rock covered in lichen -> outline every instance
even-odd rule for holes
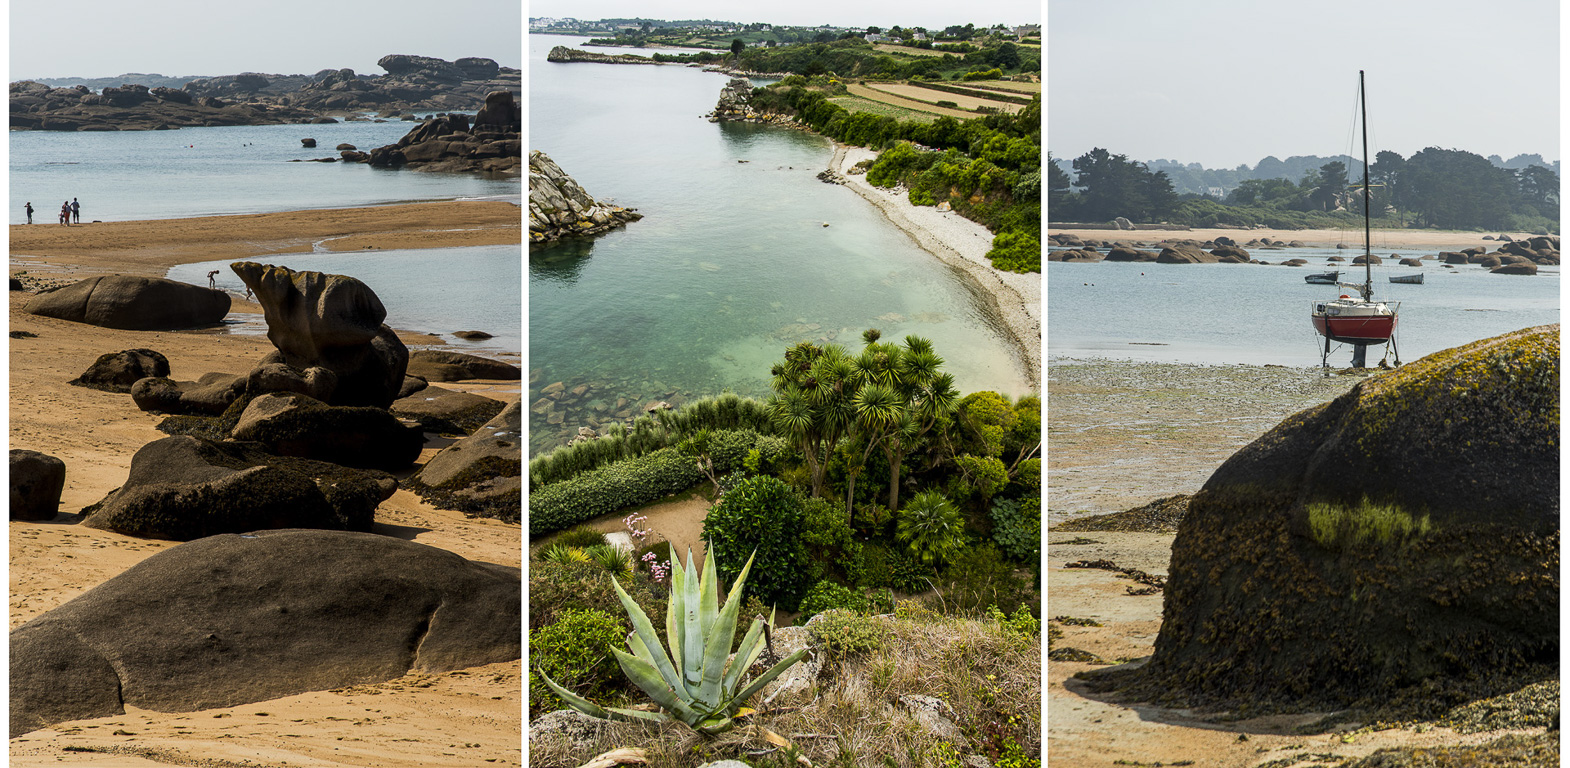
[[[583,188],[543,152],[531,150],[529,158],[529,184],[530,243],[543,243],[567,237],[599,234],[643,217],[632,210],[596,202]]]
[[[1454,705],[1557,660],[1559,567],[1559,327],[1536,327],[1447,350],[1366,381],[1333,401],[1292,416],[1229,459],[1193,498],[1175,539],[1160,635],[1150,662],[1138,671],[1113,674],[1105,680],[1141,696],[1219,707],[1268,705],[1300,709],[1370,705],[1400,699],[1420,709]]]

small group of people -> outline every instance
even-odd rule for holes
[[[80,205],[75,197],[71,201],[63,203],[59,215],[59,223],[64,226],[73,223],[80,223]],[[34,209],[29,200],[24,207],[27,224],[32,224]]]

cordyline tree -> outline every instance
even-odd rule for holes
[[[875,328],[864,333],[865,349],[853,359],[837,344],[818,346],[806,341],[787,350],[785,359],[772,368],[775,397],[769,405],[774,423],[801,446],[811,474],[812,496],[822,497],[826,461],[843,437],[859,437],[860,455],[848,455],[847,513],[852,509],[856,479],[873,449],[881,449],[890,464],[888,508],[898,509],[900,466],[905,457],[942,419],[954,411],[958,398],[951,375],[940,371],[943,361],[934,353],[929,340],[909,335],[903,344],[879,343],[880,333]]]

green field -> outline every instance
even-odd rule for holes
[[[887,116],[902,120],[910,120],[929,124],[939,116],[935,114],[908,109],[853,96],[845,96],[828,99],[832,102],[853,113],[858,112],[868,112],[882,116]]]

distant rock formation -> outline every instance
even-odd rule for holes
[[[788,115],[758,112],[751,104],[752,87],[750,81],[745,77],[733,77],[722,90],[715,109],[707,116],[710,122],[749,122],[788,125],[794,127],[798,125]]]
[[[521,91],[521,71],[499,66],[493,59],[470,57],[451,62],[436,58],[396,54],[384,57],[377,63],[388,71],[385,75],[358,75],[351,69],[324,69],[312,75],[287,75],[250,72],[206,78],[186,78],[182,88],[170,87],[170,80],[157,75],[151,88],[130,78],[96,92],[89,84],[60,89],[32,80],[10,83],[12,129],[75,131],[165,129],[200,126],[284,124],[312,121],[326,113],[346,115],[346,119],[364,119],[360,113],[373,112],[388,118],[413,110],[446,112],[481,108],[493,91]]]
[[[529,157],[530,191],[529,196],[530,244],[550,242],[566,237],[595,235],[643,218],[635,210],[598,203],[574,180],[543,152],[533,149]]]
[[[564,46],[555,46],[547,55],[547,61],[557,63],[573,63],[577,62],[623,64],[659,64],[663,63],[646,57],[629,54],[614,55],[585,51]]]
[[[231,299],[225,292],[160,278],[110,275],[89,278],[52,290],[39,293],[29,299],[22,310],[27,313],[122,330],[166,330],[196,327],[218,323],[227,315]]]
[[[496,91],[488,95],[484,104],[474,117],[472,125],[467,115],[450,114],[430,119],[413,129],[395,144],[386,145],[365,153],[350,149],[341,150],[340,155],[347,162],[361,162],[380,167],[407,167],[417,170],[453,172],[479,172],[509,175],[521,173],[521,110],[511,91]]]

